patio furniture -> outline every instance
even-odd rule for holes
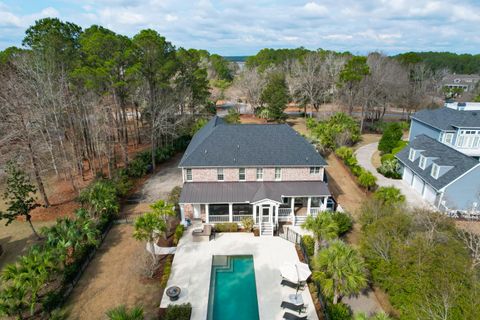
[[[285,312],[283,316],[284,319],[291,320],[306,320],[307,318],[306,314],[305,316],[298,316],[288,312]]]
[[[209,239],[210,240],[214,233],[214,231],[212,225],[205,225],[204,224],[203,229],[196,229],[192,231],[192,235],[195,237],[208,237]]]
[[[281,274],[283,278],[289,280],[290,282],[297,283],[305,282],[310,276],[312,272],[307,264],[300,262],[296,262],[294,263],[285,263],[280,269]]]
[[[281,284],[283,286],[287,286],[291,288],[300,290],[304,290],[306,284],[305,282],[295,283],[297,282],[292,282],[287,279],[282,279]]]
[[[282,309],[290,309],[290,310],[298,312],[300,314],[306,311],[306,306],[303,304],[298,305],[290,302],[284,301],[282,301],[281,306]]]
[[[171,286],[166,290],[166,294],[170,299],[170,301],[174,301],[178,300],[179,296],[181,292],[181,291],[180,287],[176,286]]]
[[[288,297],[288,301],[293,304],[298,305],[302,305],[304,304],[303,297],[302,295],[294,294],[290,294]]]

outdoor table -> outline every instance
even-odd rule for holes
[[[169,300],[174,301],[178,300],[179,296],[181,292],[181,289],[177,286],[170,286],[166,291],[166,295],[171,299]]]
[[[288,297],[290,302],[296,305],[300,305],[304,304],[304,303],[303,299],[302,294],[290,294]]]

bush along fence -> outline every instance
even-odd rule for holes
[[[41,233],[45,240],[41,244],[32,246],[25,255],[19,258],[17,262],[7,265],[1,274],[2,286],[0,293],[0,315],[5,315],[22,319],[34,317],[38,319],[50,319],[53,311],[62,306],[92,259],[95,255],[97,249],[104,240],[120,210],[121,199],[125,197],[132,186],[132,179],[143,176],[148,170],[149,161],[146,160],[150,153],[144,152],[135,157],[128,168],[117,170],[111,179],[99,178],[82,191],[78,199],[83,207],[75,211],[75,218],[59,218],[54,226],[42,229]],[[188,145],[189,137],[183,136],[174,141],[171,146],[158,148],[155,153],[155,159],[160,163],[172,157],[175,153],[184,149]]]
[[[306,263],[309,265],[311,270],[313,269],[311,258],[313,257],[314,243],[312,238],[310,242],[306,235],[302,237],[299,233],[294,231],[289,228],[286,228],[285,232],[279,234],[280,237],[295,244],[297,248],[301,251]],[[312,281],[309,286],[312,296],[316,296],[321,307],[323,319],[330,320],[336,320],[334,319],[330,319],[328,315],[327,308],[326,300],[321,290],[320,285],[316,281]]]
[[[347,168],[350,173],[352,174],[354,179],[360,187],[366,190],[367,192],[375,190],[378,186],[376,183],[376,178],[370,171],[366,170],[359,165],[356,157],[352,149],[343,145],[335,150],[335,155],[340,158]]]

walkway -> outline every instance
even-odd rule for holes
[[[355,154],[357,158],[359,164],[364,168],[372,173],[377,179],[377,184],[380,186],[393,186],[401,190],[401,191],[406,197],[407,204],[411,207],[431,207],[427,202],[425,202],[421,195],[414,191],[412,187],[402,180],[394,179],[387,178],[380,174],[373,165],[371,160],[378,147],[378,141],[364,146],[358,149]]]

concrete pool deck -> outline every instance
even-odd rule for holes
[[[295,289],[281,286],[280,267],[286,262],[294,262],[299,261],[294,244],[278,237],[256,237],[251,233],[225,233],[217,234],[214,240],[208,241],[208,237],[199,241],[194,241],[191,232],[196,227],[189,227],[180,241],[173,261],[171,274],[167,286],[178,285],[182,291],[179,299],[172,303],[164,293],[159,307],[165,308],[170,304],[180,304],[189,302],[192,306],[192,320],[205,320],[207,316],[212,255],[253,255],[258,302],[260,320],[272,320],[281,319],[286,310],[280,308],[281,302],[288,299],[289,294],[295,294]],[[308,288],[300,292],[307,307],[308,320],[318,320]]]

